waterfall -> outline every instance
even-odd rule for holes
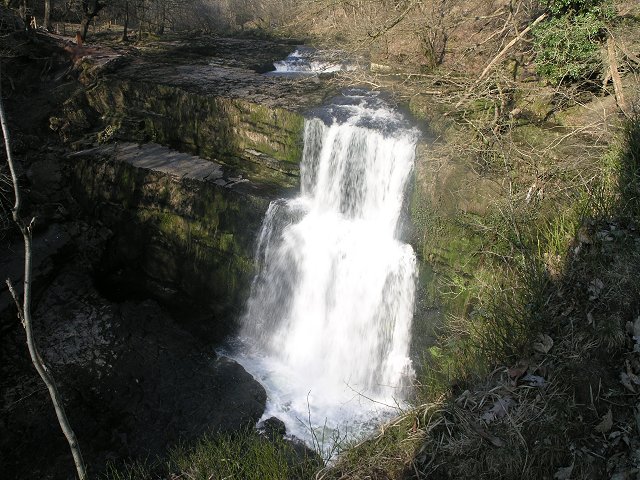
[[[400,114],[392,110],[373,94],[355,91],[305,121],[300,195],[293,199],[273,201],[265,216],[256,251],[258,269],[242,322],[241,339],[247,348],[236,358],[265,385],[269,398],[267,416],[275,415],[285,421],[289,432],[308,441],[316,428],[328,428],[342,436],[350,429],[356,435],[403,400],[405,385],[413,372],[408,353],[417,265],[412,248],[398,239],[399,223],[407,182],[412,172],[417,132],[408,126]]]

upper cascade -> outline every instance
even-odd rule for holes
[[[341,51],[327,51],[317,50],[310,47],[298,46],[295,51],[290,54],[284,59],[280,61],[274,62],[275,71],[269,73],[282,74],[311,74],[330,73],[345,70],[352,70],[356,68],[354,63],[345,59],[345,53]]]

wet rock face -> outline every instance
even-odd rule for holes
[[[57,277],[42,297],[33,315],[38,319],[35,334],[45,360],[58,380],[70,419],[81,443],[86,460],[95,473],[103,467],[108,459],[155,456],[179,440],[188,441],[208,432],[233,430],[255,423],[262,413],[266,399],[264,389],[236,363],[221,357],[216,357],[207,345],[176,324],[164,309],[152,300],[118,303],[105,300],[94,288],[87,274],[68,268]],[[44,388],[26,358],[26,350],[18,332],[13,332],[11,342],[3,343],[2,353],[12,360],[2,366],[2,427],[6,433],[0,441],[4,478],[64,478],[72,467],[68,448],[58,428]],[[8,378],[20,378],[20,383],[4,384]],[[24,461],[31,454],[32,462]]]
[[[72,156],[74,177],[73,188],[76,198],[89,214],[109,227],[114,233],[99,264],[97,275],[124,294],[150,295],[168,305],[177,307],[188,305],[218,310],[222,309],[241,310],[253,273],[253,248],[269,198],[273,193],[270,188],[228,174],[220,165],[154,145],[119,144],[81,152]],[[209,322],[207,326],[211,336],[221,338],[233,326],[228,315],[220,325]]]
[[[302,151],[301,141],[303,124],[303,117],[293,112],[259,103],[263,98],[246,99],[211,96],[194,92],[189,92],[174,84],[164,85],[129,79],[105,79],[87,93],[89,103],[115,132],[117,137],[144,143],[155,142],[213,160],[222,160],[243,170],[247,162],[258,163],[248,168],[254,169],[260,166],[286,174],[296,174]],[[216,74],[199,71],[192,80],[200,83],[200,76],[207,77],[208,82]],[[265,162],[251,151],[260,153],[271,161]],[[167,72],[157,71],[160,78],[167,77]],[[184,73],[178,72],[177,83]],[[209,69],[199,65],[198,70]]]

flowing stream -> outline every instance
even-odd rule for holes
[[[275,71],[270,73],[278,75],[288,74],[299,75],[329,73],[337,72],[343,70],[352,70],[357,67],[352,61],[345,59],[345,53],[340,51],[319,51],[309,47],[299,46],[295,51],[290,54],[284,59],[274,63]]]
[[[400,114],[390,108],[373,93],[351,90],[333,104],[318,111],[305,122],[300,194],[296,198],[273,201],[265,217],[256,252],[259,270],[254,280],[242,324],[240,343],[231,354],[266,387],[269,403],[264,418],[275,416],[284,421],[289,433],[326,452],[335,447],[334,440],[361,436],[395,411],[403,402],[413,373],[408,354],[416,275],[416,262],[412,248],[397,238],[407,182],[412,172],[417,131],[409,126]]]

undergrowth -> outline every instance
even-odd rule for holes
[[[132,462],[124,465],[110,465],[103,477],[106,480],[153,480],[182,478],[196,480],[262,480],[267,479],[280,480],[312,478],[319,467],[319,460],[303,447],[279,438],[264,435],[251,428],[247,428],[238,432],[206,435],[193,445],[184,444],[173,448],[170,452],[167,460],[148,460]]]
[[[633,453],[638,446],[634,405],[640,361],[633,345],[633,331],[640,331],[640,203],[640,122],[635,118],[597,161],[583,165],[586,181],[571,185],[573,192],[564,203],[552,198],[555,210],[522,202],[498,208],[501,218],[486,216],[479,230],[477,218],[467,224],[465,233],[485,236],[493,228],[495,242],[469,244],[473,275],[453,269],[453,277],[439,284],[451,297],[450,316],[441,324],[437,341],[422,354],[417,403],[421,405],[388,427],[378,437],[351,449],[324,478],[481,478],[491,479],[550,478],[624,478],[640,466]]]

